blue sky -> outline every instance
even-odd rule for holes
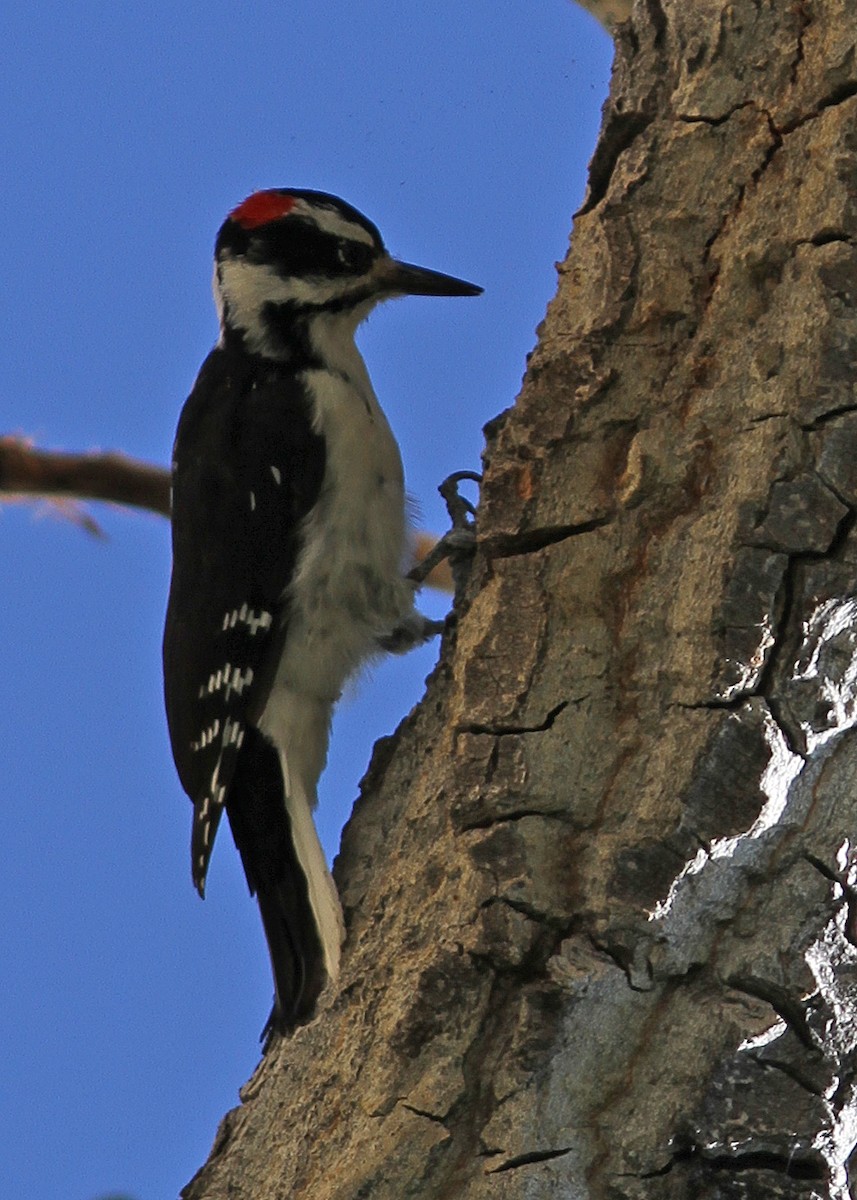
[[[227,210],[258,186],[310,186],[340,194],[376,221],[394,255],[483,284],[480,300],[407,299],[377,310],[359,337],[376,390],[400,439],[410,488],[430,529],[445,527],[435,487],[453,469],[478,469],[484,422],[514,401],[583,190],[609,74],[610,42],[594,21],[567,0],[440,0],[433,4],[297,0],[256,3],[22,4],[6,12],[0,58],[2,177],[0,431],[25,433],[47,448],[113,449],[167,464],[178,411],[216,334],[209,285],[213,237]],[[139,1200],[173,1197],[207,1156],[219,1119],[254,1066],[272,991],[261,928],[225,824],[214,856],[204,905],[192,890],[189,865],[190,807],[173,772],[162,710],[159,653],[169,566],[168,527],[161,518],[92,506],[108,540],[96,540],[41,508],[0,508],[2,827],[0,1004],[0,1196],[33,1200],[90,1200],[120,1192]],[[390,732],[418,699],[437,650],[431,648],[373,669],[346,697],[335,722],[331,758],[321,786],[320,827],[331,857],[376,737]],[[424,607],[439,616],[446,601],[427,598]]]

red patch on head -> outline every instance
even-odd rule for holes
[[[296,203],[295,197],[275,190],[258,191],[246,199],[230,213],[230,218],[246,229],[252,229],[283,217],[293,209]]]

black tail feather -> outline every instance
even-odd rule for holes
[[[269,951],[275,986],[275,1004],[263,1035],[267,1042],[273,1033],[285,1033],[311,1019],[327,977],[321,940],[309,899],[307,882],[293,846],[291,825],[285,803],[283,777],[278,752],[263,734],[248,726],[226,802],[227,815],[251,891],[257,898]]]

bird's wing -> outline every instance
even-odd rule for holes
[[[201,894],[218,823],[247,733],[248,713],[279,657],[288,626],[288,592],[300,549],[300,527],[321,491],[325,463],[324,440],[313,431],[309,402],[297,376],[278,364],[241,360],[218,348],[209,357],[182,412],[175,443],[173,469],[173,569],[164,639],[165,700],[174,757],[182,784],[194,803],[192,865],[194,882]]]

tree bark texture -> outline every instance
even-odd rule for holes
[[[633,7],[632,0],[579,0],[581,6],[591,13],[609,32],[614,32],[618,24],[629,19]]]
[[[619,33],[613,83],[584,205],[518,403],[490,426],[475,567],[424,702],[376,752],[336,864],[349,927],[342,982],[317,1020],[268,1056],[222,1125],[210,1161],[185,1191],[186,1200],[275,1197],[321,1200],[548,1200],[848,1196],[848,1165],[857,1137],[857,912],[852,848],[857,825],[857,431],[857,24],[853,2],[647,1]]]

